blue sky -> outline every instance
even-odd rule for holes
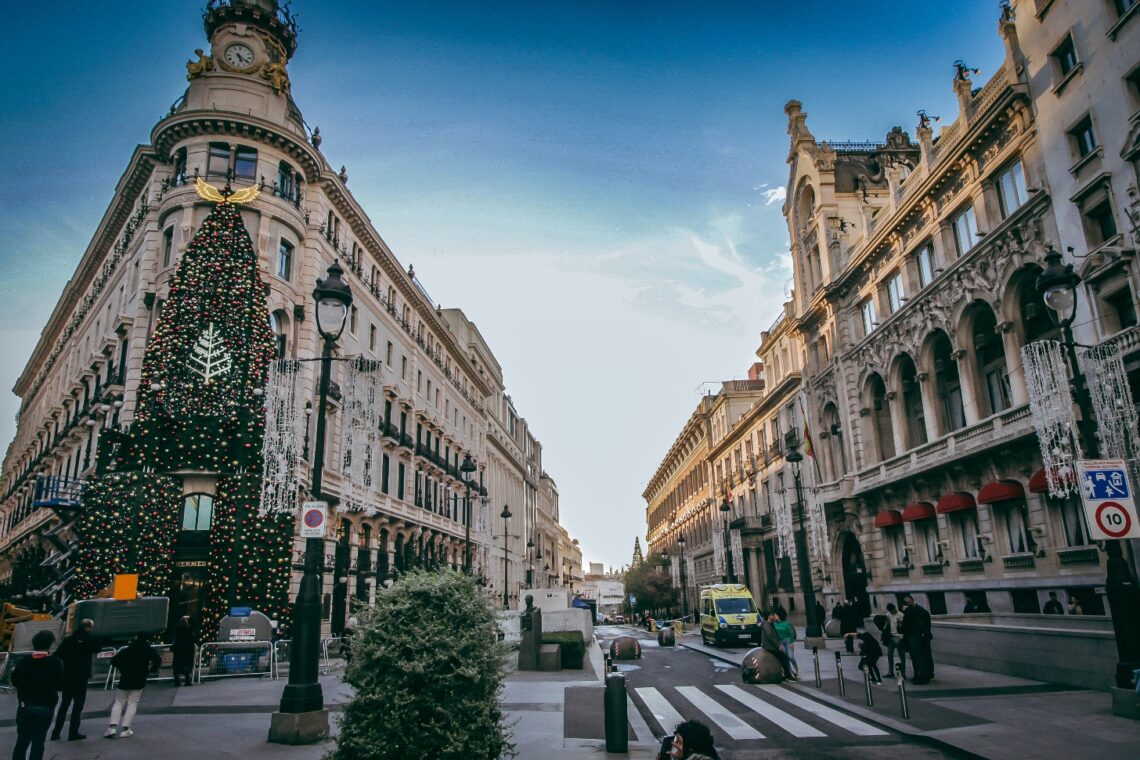
[[[743,376],[789,285],[787,234],[779,203],[788,170],[785,101],[800,99],[817,139],[878,140],[896,123],[912,133],[919,107],[953,121],[952,62],[961,57],[988,77],[1002,62],[997,2],[643,2],[550,0],[546,2],[346,2],[295,0],[301,28],[299,51],[289,66],[295,98],[310,125],[320,127],[329,164],[348,167],[350,188],[403,264],[411,264],[437,302],[462,308],[480,327],[503,366],[511,395],[545,447],[545,464],[562,491],[562,522],[581,540],[586,560],[628,563],[635,534],[645,536],[643,488],[694,407],[705,383]],[[85,3],[44,0],[8,7],[0,35],[6,53],[0,66],[0,165],[5,169],[0,185],[0,384],[10,390],[113,194],[130,154],[185,88],[185,63],[204,42],[200,1]],[[10,441],[18,399],[0,392],[0,440]]]

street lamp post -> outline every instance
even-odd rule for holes
[[[471,519],[471,492],[472,486],[471,475],[477,468],[469,452],[465,456],[460,468],[462,473],[466,489],[465,506],[465,534],[464,557],[464,574],[471,575],[471,545],[470,541]]]
[[[319,682],[320,600],[322,567],[324,559],[324,538],[307,538],[303,573],[293,611],[289,680],[283,691],[279,711],[272,715],[269,742],[290,744],[306,744],[322,740],[328,736],[328,714],[323,705],[323,691]],[[343,270],[334,260],[324,280],[318,280],[313,295],[316,305],[316,324],[323,342],[317,413],[317,424],[312,463],[311,492],[313,498],[320,501],[324,460],[326,425],[326,410],[330,381],[332,353],[341,334],[353,299],[349,286],[342,278]]]
[[[685,539],[682,531],[677,540],[680,556],[680,580],[682,592],[682,608],[683,618],[687,619],[688,614],[687,595],[687,582],[684,555]]]
[[[730,538],[729,517],[732,506],[726,493],[720,506],[720,510],[724,518],[724,546],[726,566],[726,583],[735,584],[736,582],[730,544]]]
[[[503,520],[503,539],[504,557],[503,561],[504,565],[503,584],[503,610],[509,609],[509,582],[508,535],[508,521],[512,515],[509,509],[509,506],[505,504],[503,509],[500,515]]]
[[[791,444],[785,458],[793,467],[798,522],[799,526],[796,532],[796,544],[797,562],[805,612],[805,638],[819,638],[823,636],[821,621],[816,619],[816,605],[808,551],[808,544],[803,506],[802,485],[800,467],[803,457],[796,446]]]
[[[1093,460],[1100,456],[1092,400],[1076,354],[1076,346],[1071,327],[1076,314],[1077,288],[1081,280],[1070,264],[1062,264],[1062,254],[1051,247],[1045,257],[1046,265],[1035,285],[1047,306],[1057,314],[1072,380],[1072,387],[1080,414],[1079,428],[1086,456]],[[1107,556],[1106,569],[1106,594],[1109,604],[1118,653],[1115,681],[1117,688],[1132,689],[1132,672],[1140,667],[1140,589],[1124,555],[1121,540],[1104,540],[1104,549]]]
[[[533,552],[535,545],[532,539],[528,539],[526,546],[528,556],[529,572],[528,583],[533,587],[535,583],[534,572],[534,552]]]

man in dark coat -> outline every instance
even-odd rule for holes
[[[912,683],[920,685],[928,683],[933,679],[934,667],[931,646],[932,635],[931,618],[929,612],[915,602],[912,596],[908,595],[903,598],[903,617],[900,629],[905,645],[911,657],[914,674]]]
[[[779,636],[774,624],[779,618],[773,612],[762,613],[763,621],[761,625],[761,648],[769,652],[779,661],[784,679],[793,681],[798,680],[794,674],[792,665],[787,655],[783,650]]]
[[[1057,592],[1053,591],[1049,591],[1049,600],[1044,604],[1043,614],[1064,615],[1064,610],[1062,604],[1059,602]]]
[[[119,671],[119,679],[111,711],[109,725],[104,734],[105,738],[128,738],[134,735],[131,725],[144,687],[150,674],[159,670],[161,659],[157,652],[151,647],[145,634],[139,634],[135,639],[112,658],[111,663]],[[122,731],[119,733],[120,717]]]
[[[840,609],[840,633],[844,638],[846,651],[849,653],[855,653],[855,639],[858,633],[858,629],[862,622],[862,617],[859,612],[858,607],[850,600],[844,600]]]
[[[172,644],[174,684],[177,688],[182,680],[188,687],[192,682],[192,672],[195,653],[194,632],[189,616],[182,616],[176,627]]]
[[[48,654],[56,636],[49,631],[39,631],[32,638],[33,653],[16,664],[11,676],[11,681],[17,692],[16,741],[12,756],[13,760],[40,760],[44,753],[44,741],[50,727],[58,693],[63,685],[63,673],[60,661]]]
[[[61,661],[64,674],[62,697],[51,736],[52,740],[59,740],[70,705],[71,713],[68,735],[68,741],[81,740],[87,738],[79,732],[82,711],[85,704],[88,684],[92,671],[92,659],[99,647],[92,634],[94,626],[92,619],[83,619],[79,624],[75,631],[64,639],[54,654]]]

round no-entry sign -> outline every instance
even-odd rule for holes
[[[1095,514],[1095,522],[1097,527],[1112,538],[1122,538],[1132,531],[1132,518],[1130,512],[1117,502],[1111,501],[1106,501],[1097,506]]]
[[[328,505],[324,502],[318,501],[311,501],[303,503],[301,511],[301,536],[305,538],[319,538],[324,536]]]

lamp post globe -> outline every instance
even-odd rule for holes
[[[342,279],[344,271],[336,260],[327,270],[327,278],[318,280],[312,295],[316,304],[316,320],[319,333],[327,341],[336,341],[342,333],[353,299],[349,285]]]
[[[796,498],[796,509],[798,520],[798,528],[795,532],[796,553],[805,618],[805,636],[809,638],[822,638],[822,621],[816,619],[814,587],[812,579],[803,503],[801,472],[801,464],[804,458],[797,445],[789,442],[789,447],[784,459],[793,466],[793,474]]]
[[[477,469],[476,465],[469,452],[466,452],[460,468],[466,488],[465,513],[464,574],[471,575],[471,553],[470,536],[471,514],[471,492],[472,484],[470,476]]]

